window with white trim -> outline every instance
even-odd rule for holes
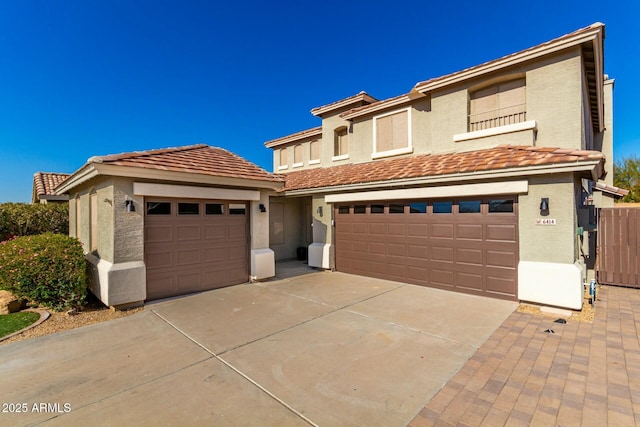
[[[373,158],[377,156],[381,157],[385,156],[410,153],[412,148],[411,139],[411,131],[410,108],[374,117],[374,149]]]
[[[470,93],[469,116],[469,124],[468,131],[472,132],[496,127],[519,123],[526,121],[526,86],[524,78],[519,78],[480,89]]]

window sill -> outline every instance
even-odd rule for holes
[[[285,166],[280,166],[279,165],[278,170],[284,170],[288,169],[288,165],[283,165]]]
[[[413,147],[406,147],[402,148],[381,152],[376,152],[372,154],[372,159],[376,159],[394,156],[405,154],[409,154],[413,153]]]
[[[299,168],[305,165],[303,164],[305,163],[300,162],[302,163],[294,163],[292,166],[292,168]]]
[[[307,163],[310,165],[320,164],[320,160],[318,159],[314,160],[311,160]]]
[[[460,142],[492,136],[511,133],[528,130],[533,130],[537,129],[537,123],[535,120],[525,121],[525,122],[491,128],[477,131],[453,135],[453,142]]]
[[[332,161],[337,161],[349,159],[349,154],[345,154],[343,155],[333,156],[332,159]]]

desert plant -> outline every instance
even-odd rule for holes
[[[0,241],[16,236],[21,236],[34,235],[48,232],[68,234],[69,222],[69,218],[68,203],[49,204],[4,203],[0,205]]]
[[[65,235],[49,233],[39,235],[19,237],[0,243],[0,289],[6,289],[18,296],[34,301],[55,310],[62,310],[79,307],[84,303],[87,291],[86,261],[83,254],[82,246],[78,240]]]

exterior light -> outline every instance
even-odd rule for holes
[[[549,198],[541,198],[540,207],[540,213],[542,216],[546,216],[549,215]]]
[[[321,218],[323,215],[323,207],[321,206],[320,205],[317,209],[317,213]]]
[[[135,212],[135,206],[132,200],[126,200],[125,202],[126,212]]]
[[[259,207],[260,212],[264,213],[267,212],[266,207],[262,202],[261,204],[260,202]]]

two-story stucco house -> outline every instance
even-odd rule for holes
[[[55,190],[70,197],[70,234],[81,239],[95,270],[92,289],[107,305],[122,307],[154,299],[273,277],[276,261],[294,258],[307,247],[310,266],[505,299],[529,301],[577,309],[582,306],[583,284],[588,278],[594,261],[594,206],[611,205],[612,171],[612,82],[603,73],[603,24],[595,24],[545,43],[462,71],[417,83],[406,94],[380,101],[363,92],[310,111],[319,119],[319,126],[265,143],[273,152],[273,174],[223,149],[200,145],[91,158]]]
[[[594,206],[611,205],[613,199],[597,189],[612,185],[612,82],[603,72],[604,25],[598,23],[543,44],[471,68],[415,84],[408,93],[382,101],[363,93],[310,110],[322,123],[317,127],[265,143],[274,153],[274,170],[285,175],[285,185],[270,201],[270,245],[277,259],[292,258],[296,247],[309,244],[309,264],[317,267],[492,297],[528,301],[578,309],[582,306],[584,284],[593,265],[595,236]]]

